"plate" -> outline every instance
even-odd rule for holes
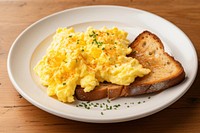
[[[69,119],[86,122],[101,123],[109,123],[126,121],[141,118],[157,112],[167,107],[179,99],[191,86],[196,76],[197,70],[197,56],[193,45],[188,37],[177,27],[168,21],[158,16],[148,12],[137,9],[118,6],[89,6],[85,7],[82,7],[65,10],[46,17],[34,23],[21,33],[14,42],[10,49],[7,62],[8,73],[11,81],[18,92],[31,103],[41,109],[58,116]],[[116,26],[128,32],[129,34],[128,38],[132,40],[140,33],[145,30],[148,30],[156,34],[163,42],[167,52],[168,52],[181,62],[186,72],[186,79],[181,84],[156,94],[138,96],[138,97],[121,98],[111,101],[104,99],[88,103],[88,102],[77,101],[72,104],[68,104],[60,102],[54,98],[47,96],[45,87],[41,86],[36,75],[32,71],[33,67],[36,63],[45,53],[51,39],[52,35],[58,27],[74,27],[76,31],[84,31],[88,26],[92,26],[96,28],[100,28],[103,26],[111,27]]]

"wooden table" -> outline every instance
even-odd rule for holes
[[[34,106],[24,99],[14,88],[10,81],[7,73],[6,62],[9,49],[17,36],[28,26],[39,19],[50,14],[66,9],[74,7],[91,5],[108,4],[125,6],[137,8],[152,12],[172,22],[184,31],[192,41],[199,55],[200,52],[200,0],[190,0],[186,1],[180,0],[124,0],[76,0],[32,0],[1,0],[0,3],[0,132],[23,132],[27,133],[34,132],[77,132],[88,133],[117,132],[121,133],[122,132],[139,132],[178,133],[200,133],[200,92],[199,88],[200,78],[200,73],[198,72],[195,82],[186,94],[174,104],[160,112],[144,118],[128,122],[111,124],[95,124],[79,122],[61,118],[48,113]]]

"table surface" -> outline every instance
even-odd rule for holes
[[[200,0],[159,0],[161,1],[155,0],[93,0],[38,0],[1,0],[0,3],[0,74],[0,132],[23,132],[27,133],[34,132],[73,132],[77,133],[82,132],[82,133],[105,132],[107,131],[112,132],[146,132],[187,133],[200,133],[200,90],[198,90],[200,81],[200,73],[198,72],[196,80],[187,93],[175,103],[167,108],[153,115],[140,119],[127,122],[111,124],[95,124],[79,122],[61,118],[48,113],[34,106],[27,101],[15,90],[8,77],[6,65],[7,56],[10,48],[13,42],[20,33],[31,24],[39,19],[48,15],[62,10],[80,6],[95,5],[118,5],[136,8],[148,11],[156,14],[170,21],[176,25],[186,33],[193,43],[199,55],[200,49]],[[199,56],[198,57],[199,62]]]

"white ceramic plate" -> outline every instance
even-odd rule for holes
[[[173,103],[177,100],[189,89],[195,78],[197,71],[197,56],[193,45],[189,39],[181,30],[171,23],[160,17],[145,11],[131,8],[115,6],[89,6],[87,7],[83,7],[66,10],[49,16],[42,19],[33,24],[20,34],[13,44],[8,55],[7,66],[8,71],[11,81],[17,90],[23,97],[36,106],[48,112],[58,116],[74,120],[98,123],[105,123],[118,122],[132,120],[147,116],[157,112],[165,108]],[[90,109],[86,109],[83,107],[75,107],[83,103],[80,100],[72,104],[66,104],[46,95],[46,87],[41,86],[38,79],[33,72],[32,69],[36,63],[45,53],[51,39],[51,35],[55,32],[58,27],[69,27],[73,26],[76,31],[84,31],[88,26],[92,26],[96,28],[100,28],[104,26],[110,27],[115,26],[125,30],[129,33],[129,39],[132,40],[140,33],[145,30],[148,30],[156,34],[163,42],[167,51],[177,59],[180,61],[184,68],[186,73],[186,79],[180,84],[164,91],[158,94],[127,98],[122,98],[109,102],[105,99],[90,103]],[[106,108],[111,108],[112,105],[112,110],[106,110]],[[122,106],[114,107],[119,104]]]

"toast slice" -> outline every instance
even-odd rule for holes
[[[168,88],[176,85],[183,81],[185,77],[185,73],[183,68],[181,64],[177,61],[174,58],[164,51],[164,47],[160,39],[154,34],[148,31],[145,31],[139,35],[130,45],[130,46],[133,50],[133,52],[128,56],[135,58],[142,64],[144,68],[147,68],[151,70],[151,73],[141,78],[136,78],[136,80],[128,86],[114,85],[116,84],[106,83],[102,83],[92,91],[90,92],[85,93],[81,87],[79,85],[76,89],[76,93],[75,94],[77,99],[82,100],[90,101],[97,100],[107,97],[110,99],[114,99],[119,97],[128,96],[133,96],[138,95],[155,92],[161,91]]]

